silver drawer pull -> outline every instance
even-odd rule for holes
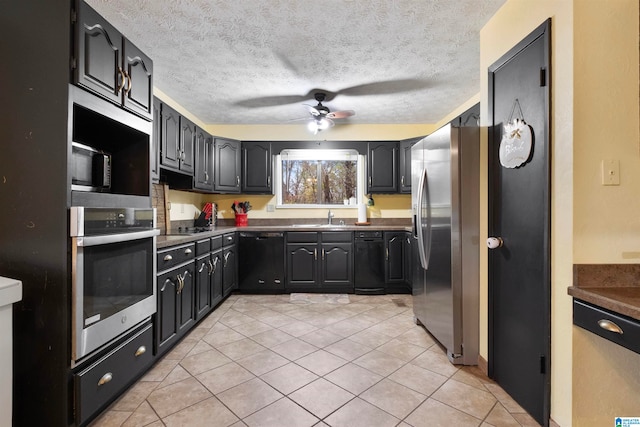
[[[164,256],[163,260],[166,261],[171,261],[173,259],[172,255],[168,254]]]
[[[104,385],[112,380],[112,374],[110,371],[102,376],[98,382],[98,386]]]
[[[137,357],[143,355],[145,352],[146,354],[146,347],[144,346],[140,346],[136,351],[134,355]]]
[[[610,320],[602,319],[597,322],[598,324],[601,328],[611,332],[617,333],[621,335],[623,334],[623,330],[616,324]]]
[[[185,249],[184,253],[187,255],[191,254],[192,252],[193,251],[189,248]]]

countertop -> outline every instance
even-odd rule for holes
[[[240,227],[232,226],[218,226],[208,231],[193,234],[163,235],[158,236],[156,241],[158,249],[167,247],[196,241],[228,233],[239,231],[255,232],[266,231],[281,231],[285,232],[308,231],[322,232],[327,231],[411,231],[411,226],[403,225],[382,225],[378,224],[366,226],[362,225],[316,224],[297,224],[293,225],[252,225]]]
[[[640,322],[640,265],[632,264],[576,264],[574,268],[574,285],[568,288],[568,294],[576,298],[603,308],[632,318]]]
[[[0,307],[2,307],[20,301],[22,298],[22,282],[18,280],[2,277],[0,277]]]

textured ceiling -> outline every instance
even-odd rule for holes
[[[435,123],[479,91],[479,31],[506,0],[329,0],[319,1],[297,0],[86,0],[89,4],[154,60],[154,85],[207,124],[287,124],[289,120],[309,116],[305,104],[316,105],[313,95],[317,88],[328,92],[326,104],[331,110],[355,110],[356,115],[336,122],[379,124]]]

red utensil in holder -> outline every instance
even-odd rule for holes
[[[235,216],[235,225],[238,227],[247,226],[248,222],[247,213],[236,213]]]

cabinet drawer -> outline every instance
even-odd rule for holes
[[[207,239],[197,241],[196,244],[196,256],[204,255],[205,254],[210,252],[211,250],[211,239],[207,238]]]
[[[573,323],[585,329],[602,337],[626,348],[636,353],[640,353],[640,321],[618,314],[609,311],[594,305],[578,300],[574,299],[573,308]]]
[[[229,233],[223,235],[223,246],[229,246],[234,244],[236,240],[236,238],[235,233]]]
[[[321,234],[323,243],[328,242],[351,242],[352,240],[353,233],[349,231],[343,232],[322,232]]]
[[[316,232],[287,232],[287,242],[296,243],[317,243],[318,233]]]
[[[216,236],[212,238],[211,239],[211,251],[214,251],[221,248],[222,246],[222,236]]]
[[[166,270],[184,262],[195,259],[195,243],[190,243],[185,245],[170,248],[162,251],[158,251],[157,256],[157,271],[160,272]]]
[[[76,421],[80,425],[113,400],[130,384],[151,365],[153,358],[152,350],[153,342],[152,325],[148,324],[145,328],[138,332],[112,351],[84,370],[74,375],[76,410]]]

